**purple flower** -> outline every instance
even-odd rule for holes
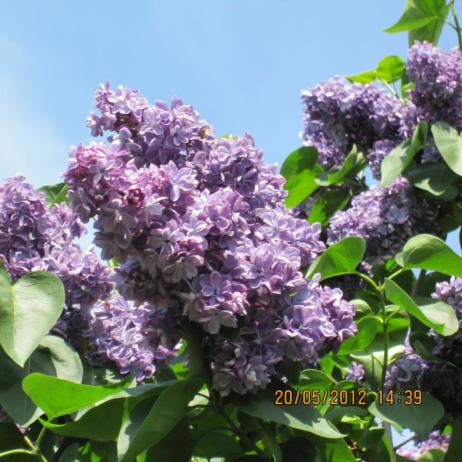
[[[320,238],[321,226],[308,224],[280,205],[286,194],[283,188],[284,180],[273,167],[265,163],[251,136],[219,138],[193,108],[174,98],[171,106],[158,102],[150,105],[138,92],[120,87],[114,91],[106,84],[99,89],[95,101],[100,115],[92,115],[89,122],[94,134],[112,131],[105,144],[81,146],[72,152],[70,165],[65,175],[73,208],[84,221],[94,217],[97,232],[95,242],[102,250],[103,259],[116,258],[122,263],[116,271],[118,289],[123,296],[155,311],[158,301],[170,312],[168,331],[179,332],[188,323],[197,323],[202,329],[206,347],[205,354],[213,371],[214,386],[224,395],[232,390],[239,393],[253,392],[266,386],[273,376],[281,373],[279,366],[288,361],[297,360],[315,363],[320,352],[334,348],[355,331],[352,306],[343,300],[341,291],[321,287],[319,281],[305,282],[302,272],[325,247]],[[120,356],[131,355],[125,347],[116,346],[114,358],[122,365]],[[236,329],[238,340],[232,342],[224,336],[231,329]],[[140,332],[128,341],[136,343]],[[312,316],[301,315],[311,310]],[[124,371],[130,364],[123,363]]]
[[[416,197],[408,180],[403,177],[399,177],[391,185],[384,187],[376,186],[354,197],[349,208],[344,211],[337,212],[331,220],[328,230],[328,243],[334,243],[348,236],[358,236],[364,238],[367,244],[366,261],[372,264],[380,264],[395,255],[409,238],[416,234],[435,231],[435,221],[438,211],[424,200]]]
[[[388,140],[398,143],[403,137],[403,117],[407,110],[405,105],[397,98],[386,91],[371,84],[349,84],[339,77],[330,79],[308,90],[302,92],[302,98],[304,106],[304,129],[301,135],[305,145],[314,146],[319,150],[319,160],[323,167],[328,168],[341,166],[345,158],[355,144],[363,153],[375,172],[378,154],[376,143],[381,140]]]

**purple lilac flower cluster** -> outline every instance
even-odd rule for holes
[[[400,100],[385,90],[370,84],[349,84],[340,77],[336,77],[301,93],[304,107],[304,129],[301,134],[304,144],[314,146],[318,149],[320,163],[326,168],[341,166],[346,156],[354,145],[363,152],[376,177],[380,177],[380,163],[383,157],[403,139],[403,117],[408,108]]]
[[[84,229],[76,214],[63,203],[52,208],[46,206],[44,194],[35,190],[21,175],[7,180],[0,184],[0,256],[14,280],[33,270],[53,271],[63,282],[66,290],[66,306],[70,308],[75,306],[79,307],[90,304],[108,294],[112,288],[109,269],[100,262],[94,253],[84,251],[72,241],[84,233]]]
[[[409,460],[413,460],[417,461],[427,452],[433,450],[438,449],[444,452],[448,449],[451,438],[451,434],[449,433],[442,434],[440,431],[434,431],[429,434],[427,439],[424,440],[414,439],[411,445],[407,445],[401,448],[397,451],[399,455]]]
[[[408,93],[409,99],[404,102],[383,88],[370,84],[350,84],[338,76],[301,93],[304,107],[304,129],[301,134],[304,144],[314,146],[318,149],[321,164],[327,168],[340,166],[354,144],[363,152],[375,178],[380,178],[380,165],[385,156],[404,139],[411,135],[418,122],[425,121],[432,123],[439,121],[444,121],[462,131],[462,53],[456,48],[446,53],[429,42],[416,42],[410,49],[406,66],[406,72],[410,81],[415,86]],[[433,144],[423,149],[422,162],[438,160],[439,156]]]
[[[178,340],[167,336],[159,327],[159,320],[166,318],[166,311],[145,305],[137,306],[112,293],[114,285],[114,274],[92,251],[85,252],[73,241],[86,231],[77,216],[68,206],[61,204],[51,208],[47,206],[44,194],[35,190],[23,177],[17,176],[0,184],[0,256],[14,280],[31,271],[41,270],[55,273],[62,280],[66,293],[65,311],[51,332],[68,340],[94,364],[101,365],[113,361],[122,373],[133,372],[139,380],[153,375],[156,364],[163,362],[169,355],[174,353]]]
[[[435,211],[422,199],[417,199],[409,182],[403,177],[399,177],[391,185],[384,187],[376,186],[354,197],[349,208],[345,211],[337,212],[332,218],[327,232],[329,244],[334,243],[348,236],[358,236],[363,238],[367,241],[366,262],[373,265],[382,263],[395,255],[409,238],[416,234],[434,229]]]
[[[296,218],[280,204],[285,195],[282,178],[273,167],[265,164],[250,135],[222,138],[214,136],[212,129],[193,108],[175,98],[170,106],[163,103],[149,104],[139,92],[123,87],[112,90],[107,84],[100,87],[94,100],[99,114],[92,114],[87,122],[96,136],[111,131],[107,143],[93,143],[73,149],[68,170],[65,175],[73,208],[84,222],[94,217],[97,232],[95,242],[102,250],[103,259],[118,259],[118,286],[123,297],[138,303],[165,307],[168,314],[169,332],[178,336],[189,321],[200,325],[216,389],[225,394],[232,390],[241,394],[264,387],[284,361],[306,360],[315,364],[319,352],[336,347],[342,340],[355,332],[353,307],[344,300],[340,290],[321,287],[318,280],[306,281],[301,272],[325,247],[319,238],[320,227]],[[229,336],[229,329],[237,329],[238,336]],[[170,353],[156,351],[152,354],[167,357]]]
[[[441,401],[448,412],[460,412],[462,408],[462,373],[460,369],[462,365],[462,328],[456,333],[449,337],[443,337],[433,332],[432,336],[437,343],[432,352],[440,361],[423,359],[408,346],[405,355],[390,366],[387,372],[387,386],[396,388],[417,387],[431,393]],[[462,279],[453,277],[449,281],[437,283],[432,297],[444,301],[453,306],[460,323],[462,319]]]
[[[462,54],[459,49],[455,48],[447,53],[430,43],[426,42],[417,42],[410,48],[407,62],[406,71],[410,80],[416,86],[408,93],[416,108],[416,115],[419,120],[425,120],[431,123],[439,121],[444,121],[462,131]]]

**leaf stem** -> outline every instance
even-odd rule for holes
[[[377,293],[381,294],[382,292],[381,288],[377,285],[374,280],[365,274],[357,271],[356,270],[353,274],[363,279],[369,283],[374,289]]]
[[[27,455],[33,457],[34,457],[37,455],[32,451],[24,449],[13,449],[15,450],[11,450],[3,452],[0,453],[0,458],[4,458],[13,455],[21,454],[23,455]]]
[[[455,4],[455,0],[451,0],[450,5],[451,12],[453,17],[455,26],[454,28],[456,32],[457,37],[460,51],[462,52],[462,32],[458,18],[456,9]]]
[[[384,390],[385,386],[386,374],[388,363],[388,351],[389,347],[388,343],[388,320],[386,312],[384,296],[382,291],[380,292],[381,300],[381,309],[383,321],[383,327],[384,347],[383,364],[382,368],[381,385],[381,389]]]

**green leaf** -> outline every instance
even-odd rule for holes
[[[308,390],[315,389],[320,390],[329,389],[335,385],[335,380],[331,376],[324,372],[320,370],[316,369],[306,369],[301,372],[296,388],[300,390]]]
[[[408,170],[409,171],[405,174],[414,186],[422,190],[426,191],[435,196],[448,200],[452,200],[458,193],[458,189],[453,184],[458,178],[447,166],[441,163],[425,163]]]
[[[431,129],[436,146],[441,155],[450,169],[460,176],[462,176],[462,138],[456,130],[445,122],[438,122],[432,125]]]
[[[112,441],[116,439],[119,433],[124,415],[125,406],[127,399],[120,398],[107,401],[91,409],[83,415],[80,419],[63,424],[56,424],[44,420],[40,420],[43,426],[58,435],[66,437],[83,438],[98,441]]]
[[[285,177],[286,181],[284,187],[288,192],[286,199],[286,207],[293,207],[298,205],[315,191],[319,186],[316,182],[316,178],[323,173],[322,167],[317,163],[318,155],[318,151],[313,147],[306,147],[304,146],[291,153],[286,159],[281,168],[281,174]]]
[[[30,372],[39,372],[78,382],[82,380],[82,365],[78,354],[63,339],[52,336],[47,336],[26,362],[23,369],[15,363],[1,350],[0,355],[0,395],[0,404],[15,422],[21,425],[28,426],[43,414],[24,392],[22,388],[22,381]]]
[[[348,446],[344,440],[329,441],[324,439],[316,438],[315,444],[318,449],[319,459],[320,462],[356,462],[356,459]]]
[[[406,19],[401,18],[397,23],[385,30],[385,32],[391,33],[395,33],[404,32],[412,30],[421,28],[433,22],[437,21],[438,17],[436,16],[429,16],[431,17],[426,17],[411,19],[412,18]]]
[[[194,442],[191,437],[191,433],[189,430],[189,423],[187,419],[182,419],[172,431],[157,444],[147,451],[145,462],[167,462],[171,461],[178,462],[189,462],[195,459],[191,459]],[[227,446],[221,446],[222,453],[226,453],[226,450],[231,449],[230,438],[228,438]],[[214,440],[217,444],[225,444],[224,439],[219,437]],[[178,444],[178,435],[181,435],[181,444]],[[211,440],[216,434],[211,433]]]
[[[438,421],[444,416],[444,409],[441,403],[430,395],[426,393],[422,393],[422,401],[420,405],[408,405],[404,404],[404,398],[399,395],[395,395],[394,405],[386,404],[379,404],[377,400],[372,403],[368,408],[371,414],[395,426],[398,431],[404,428],[407,428],[415,432],[421,439],[425,439]]]
[[[351,236],[343,239],[327,248],[312,264],[308,270],[307,276],[311,278],[317,273],[321,273],[321,280],[340,275],[353,273],[365,254],[366,244],[363,238]]]
[[[440,272],[440,273],[462,277],[462,258],[455,253],[443,240],[432,235],[426,234],[422,234],[413,237],[407,241],[402,251],[396,255],[396,262],[401,266],[407,268],[417,268]]]
[[[28,358],[57,321],[63,310],[65,297],[64,289],[60,280],[51,273],[41,272],[35,272],[27,274],[21,278],[13,285],[5,265],[0,262],[0,343],[5,351],[18,365],[23,366]]]
[[[380,321],[376,318],[371,316],[367,316],[357,321],[358,332],[353,336],[343,341],[337,354],[340,356],[350,354],[359,351],[363,351],[374,341]]]
[[[385,291],[387,299],[406,310],[410,314],[427,326],[434,329],[435,331],[444,336],[449,336],[454,334],[458,330],[459,326],[456,314],[452,306],[444,302],[425,298],[419,298],[415,301],[400,287],[392,280],[387,278],[385,281]]]
[[[216,429],[208,432],[201,437],[197,443],[193,451],[193,455],[209,459],[216,457],[223,457],[232,459],[232,458],[242,454],[243,451],[240,445],[236,440],[231,431],[227,431],[224,429]]]
[[[379,63],[377,67],[377,77],[381,80],[387,83],[391,83],[401,78],[402,74],[405,69],[405,63],[399,56],[391,55],[382,59]]]
[[[122,462],[131,462],[136,455],[156,444],[169,433],[182,419],[186,413],[188,404],[194,397],[201,387],[203,383],[201,377],[178,382],[163,391],[144,420],[134,425],[131,424],[130,419],[123,425],[119,435],[118,444],[119,460]]]
[[[60,184],[48,185],[44,186],[38,189],[41,193],[42,191],[45,195],[46,201],[49,206],[53,206],[62,203],[68,203],[68,196],[67,198],[68,191],[68,187],[66,183],[58,183]]]
[[[462,417],[460,414],[456,419],[452,426],[452,434],[450,443],[445,457],[443,462],[460,462],[460,457],[462,453]]]
[[[336,439],[344,436],[327,420],[323,418],[317,410],[313,406],[301,405],[286,405],[278,406],[274,404],[274,394],[267,392],[263,392],[250,397],[243,397],[236,402],[236,406],[243,412],[252,416],[262,419],[267,420],[288,426],[292,428],[307,432],[326,438]]]
[[[405,6],[404,12],[398,22],[386,30],[386,32],[393,33],[409,31],[409,44],[412,45],[416,40],[423,41],[429,41],[436,44],[441,33],[442,28],[446,19],[449,9],[444,0],[407,0]]]
[[[354,148],[350,151],[340,169],[334,168],[330,169],[326,174],[322,174],[320,178],[325,177],[327,178],[326,185],[334,185],[342,182],[346,176],[347,177],[352,178],[358,173],[366,166],[366,162],[364,157],[362,153],[358,151],[356,147],[352,147]]]
[[[102,386],[84,385],[50,376],[39,373],[32,373],[25,378],[23,382],[23,388],[25,392],[37,406],[43,410],[51,420],[57,417],[70,414],[78,410],[117,394],[129,386],[132,381],[130,377],[120,383]]]
[[[375,70],[369,70],[360,73],[348,76],[346,78],[349,82],[354,83],[368,84],[373,82],[376,80],[377,74]]]
[[[308,223],[319,223],[323,226],[327,225],[331,217],[339,210],[343,209],[348,203],[351,197],[350,193],[346,193],[342,191],[327,191],[322,194],[320,198],[313,207],[308,218]]]
[[[425,122],[421,122],[416,128],[411,139],[405,140],[395,148],[383,159],[381,167],[381,185],[385,186],[393,182],[411,164],[413,159],[418,152],[425,146],[428,132],[428,124]]]
[[[263,439],[265,446],[270,454],[273,462],[283,462],[283,454],[279,445],[276,440],[276,435],[272,431],[268,429],[264,423],[262,423],[261,426],[262,431]]]

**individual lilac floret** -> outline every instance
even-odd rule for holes
[[[397,452],[399,455],[407,459],[415,461],[419,460],[427,452],[433,450],[438,449],[445,453],[447,452],[451,438],[451,433],[443,434],[437,430],[430,433],[427,439],[423,440],[418,439],[414,439],[411,444],[400,448]]]
[[[374,151],[374,144],[380,140],[398,142],[403,138],[402,121],[405,105],[397,98],[385,90],[370,84],[365,85],[348,83],[340,77],[330,79],[308,90],[302,92],[302,98],[304,106],[304,129],[301,135],[304,144],[316,147],[319,152],[319,159],[322,165],[326,168],[341,166],[346,156],[355,144],[364,154],[369,162],[369,150]],[[373,152],[371,160],[375,173],[378,154]],[[382,144],[381,149],[386,147]]]
[[[423,199],[417,199],[409,182],[404,177],[400,177],[387,187],[376,186],[354,197],[349,208],[345,211],[337,212],[331,220],[328,230],[328,243],[332,244],[348,236],[358,236],[364,238],[367,244],[366,261],[371,264],[381,264],[401,250],[405,242],[411,237],[417,234],[434,230],[436,213]]]
[[[410,80],[416,86],[409,92],[410,98],[416,106],[419,119],[433,123],[439,121],[445,121],[460,131],[462,127],[462,55],[459,49],[455,48],[447,53],[428,42],[417,42],[409,49],[406,71]]]
[[[170,315],[165,307],[158,307],[147,304],[137,305],[132,302],[127,301],[119,295],[114,295],[110,299],[98,302],[84,311],[82,321],[83,325],[82,336],[89,341],[89,350],[87,354],[93,364],[100,365],[107,363],[108,359],[116,364],[121,374],[133,373],[139,382],[153,376],[158,365],[164,364],[177,353],[177,346],[179,338],[175,336],[175,331],[167,332],[168,319]]]
[[[118,287],[123,296],[141,305],[155,306],[161,298],[169,312],[181,310],[175,318],[177,330],[189,323],[198,323],[205,343],[212,346],[205,353],[214,372],[214,384],[222,393],[255,391],[266,386],[283,361],[317,360],[319,352],[334,348],[355,330],[352,307],[343,299],[342,292],[321,287],[318,280],[308,287],[301,272],[326,248],[320,238],[321,228],[296,217],[281,205],[286,193],[283,189],[284,180],[273,167],[265,163],[251,136],[221,138],[214,136],[212,128],[192,108],[175,99],[170,106],[160,103],[149,104],[139,92],[120,87],[115,91],[105,84],[97,93],[96,106],[101,114],[91,116],[90,123],[95,134],[111,131],[106,143],[82,145],[72,150],[69,168],[65,174],[72,206],[84,222],[94,217],[95,241],[105,259],[115,258],[122,263],[117,270]],[[243,341],[230,342],[229,331],[235,329]],[[224,380],[223,374],[229,376],[230,367],[233,380]],[[240,359],[231,366],[236,354]]]
[[[347,372],[346,379],[355,382],[359,384],[363,384],[365,377],[365,369],[363,365],[354,361],[352,361],[349,367]]]

